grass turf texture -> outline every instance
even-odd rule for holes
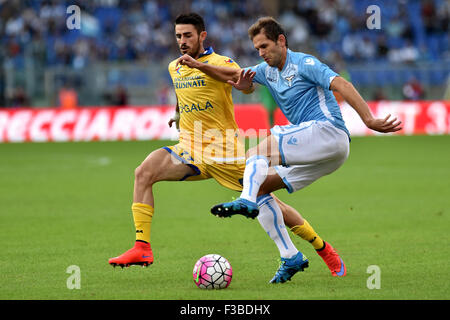
[[[339,252],[347,265],[348,276],[335,279],[310,244],[293,235],[294,243],[310,259],[310,267],[285,284],[277,285],[267,284],[278,267],[278,250],[256,221],[239,216],[228,219],[219,219],[208,213],[211,206],[238,196],[236,192],[225,189],[212,180],[197,182],[162,182],[154,187],[156,207],[152,228],[152,244],[156,262],[150,267],[111,268],[106,261],[128,249],[135,243],[131,211],[134,169],[153,149],[174,143],[165,141],[32,144],[0,144],[0,237],[2,245],[0,263],[0,299],[287,299],[449,299],[449,272],[450,136],[422,136],[408,137],[383,137],[352,138],[350,157],[341,169],[291,196],[284,189],[275,193],[283,200],[298,209],[324,239],[329,241]],[[196,260],[207,253],[217,253],[227,257],[233,268],[233,279],[228,289],[210,291],[197,289],[192,279],[192,270]],[[69,275],[65,270],[71,265],[78,265],[81,271],[81,289],[68,290],[66,284]],[[376,264],[381,270],[381,289],[367,289],[367,267]]]

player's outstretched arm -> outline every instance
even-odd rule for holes
[[[243,91],[245,93],[249,93],[253,92],[253,79],[256,73],[250,70],[249,68],[246,72],[244,69],[240,69],[213,65],[200,62],[190,56],[186,54],[177,60],[177,64],[185,65],[191,68],[195,68],[201,71],[217,80],[228,83],[233,86],[237,89]]]
[[[347,103],[355,109],[367,127],[373,130],[384,133],[394,132],[398,131],[402,129],[401,125],[401,121],[398,121],[397,118],[390,119],[391,115],[390,114],[383,119],[374,118],[367,104],[358,92],[351,83],[339,76],[333,79],[330,85],[330,90],[336,91],[340,93]]]
[[[230,80],[237,81],[240,73],[240,69],[211,65],[206,63],[200,62],[197,60],[186,54],[178,58],[176,65],[180,64],[181,65],[185,65],[191,68],[195,68],[214,78],[219,81],[226,82]]]

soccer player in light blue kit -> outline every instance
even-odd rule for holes
[[[365,101],[351,84],[313,56],[289,50],[285,32],[276,20],[270,17],[263,17],[249,28],[249,36],[264,62],[253,67],[240,70],[193,64],[188,57],[180,57],[179,63],[198,68],[219,80],[226,81],[239,90],[248,91],[252,90],[253,82],[266,86],[291,125],[275,127],[271,129],[271,135],[257,146],[248,151],[242,191],[240,198],[231,202],[219,204],[211,209],[212,214],[224,217],[239,214],[252,217],[258,215],[260,209],[270,201],[270,194],[261,194],[259,188],[270,174],[276,175],[279,179],[271,179],[271,185],[264,190],[272,192],[284,188],[290,193],[300,190],[320,178],[337,170],[345,161],[349,154],[350,135],[346,127],[336,100],[332,91],[337,91],[357,112],[367,127],[373,130],[386,133],[401,130],[400,123],[396,118],[390,120],[390,115],[383,119],[374,118]],[[281,259],[282,262],[272,282],[278,283],[287,281],[297,272],[303,270],[308,261],[300,251],[294,257]],[[331,273],[335,276],[344,276],[347,270],[340,257]],[[330,245],[325,243],[323,252],[335,251]],[[270,206],[276,216],[279,210],[277,206]]]

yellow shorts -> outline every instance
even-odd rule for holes
[[[202,162],[200,163],[195,163],[195,161],[190,154],[177,144],[177,145],[162,148],[166,150],[173,156],[190,167],[195,171],[195,175],[189,175],[184,177],[179,181],[195,181],[208,179],[212,178],[216,180],[218,183],[227,188],[238,191],[242,191],[242,181],[245,168],[245,159],[242,161],[235,161],[215,163],[210,164]]]

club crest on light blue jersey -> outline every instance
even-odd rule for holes
[[[285,63],[281,72],[275,67],[271,67],[265,62],[249,68],[256,73],[252,81],[266,86],[269,90],[277,104],[290,123],[295,125],[313,120],[320,121],[329,121],[336,127],[345,131],[349,137],[350,135],[346,126],[341,113],[340,108],[330,88],[331,81],[339,75],[313,56],[298,52],[294,52],[288,49]]]

